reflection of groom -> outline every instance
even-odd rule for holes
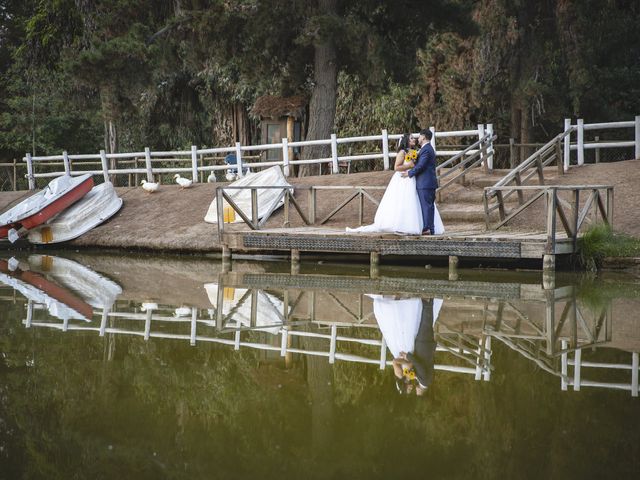
[[[419,134],[418,141],[421,147],[415,166],[407,172],[403,172],[402,176],[415,177],[416,181],[416,187],[422,211],[423,223],[422,235],[429,235],[434,234],[434,207],[435,195],[438,184],[436,173],[436,157],[435,152],[430,143],[432,136],[432,132],[427,129],[422,129]]]

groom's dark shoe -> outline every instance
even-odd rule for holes
[[[427,235],[432,235],[431,231],[428,229],[424,230],[423,230],[421,234],[426,236]]]

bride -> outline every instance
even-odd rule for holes
[[[354,228],[347,227],[346,231],[350,233],[359,232],[369,233],[380,232],[398,233],[416,235],[420,235],[423,229],[422,213],[416,188],[415,178],[402,177],[401,172],[414,168],[414,161],[417,157],[416,146],[416,140],[411,134],[404,134],[400,141],[394,167],[395,172],[389,183],[376,212],[373,224]],[[435,234],[443,234],[445,229],[436,205],[434,204],[434,216]]]

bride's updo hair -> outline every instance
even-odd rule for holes
[[[398,151],[403,150],[406,152],[409,150],[410,146],[410,139],[411,135],[407,133],[403,135],[398,144],[397,152]]]

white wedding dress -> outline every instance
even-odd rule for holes
[[[421,298],[413,298],[397,299],[380,295],[370,294],[368,296],[373,299],[373,308],[375,317],[388,348],[394,358],[398,358],[401,352],[410,353],[414,351],[415,340],[420,326],[423,304]],[[443,299],[433,298],[433,324],[437,321],[443,303]]]
[[[400,172],[395,172],[381,200],[375,215],[373,224],[354,228],[347,227],[346,231],[350,233],[369,233],[382,232],[420,235],[423,229],[422,212],[415,184],[415,177],[402,177]],[[434,234],[443,234],[445,230],[443,223],[435,203],[434,204]]]

